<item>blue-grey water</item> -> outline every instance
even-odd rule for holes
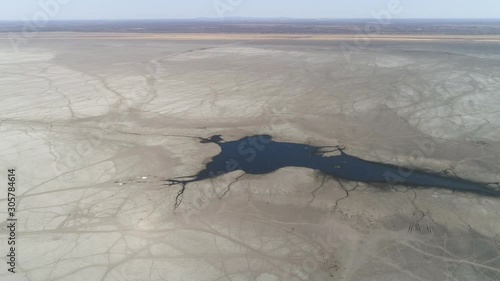
[[[490,188],[487,184],[470,181],[437,173],[406,169],[402,167],[368,161],[346,154],[343,150],[335,147],[316,147],[311,145],[273,141],[270,135],[257,135],[233,141],[223,141],[220,136],[214,136],[208,139],[202,139],[202,143],[214,143],[220,146],[221,152],[215,156],[206,165],[205,169],[192,176],[184,177],[185,180],[177,179],[169,180],[171,184],[180,184],[184,186],[191,182],[213,178],[237,170],[250,174],[267,174],[284,167],[301,167],[313,169],[330,176],[347,180],[371,183],[384,183],[423,187],[433,187],[465,192],[469,192],[489,196],[500,196],[500,191]],[[334,150],[338,151],[335,156],[325,156],[325,151]]]

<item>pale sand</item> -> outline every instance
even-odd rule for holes
[[[253,134],[272,134],[277,140],[324,145],[342,145],[352,155],[376,161],[417,167],[434,171],[445,170],[473,180],[499,182],[500,142],[500,57],[498,37],[414,37],[386,36],[373,38],[368,45],[344,53],[341,43],[350,44],[352,37],[316,35],[112,34],[38,34],[14,53],[7,40],[1,41],[0,55],[2,172],[14,165],[19,173],[19,273],[15,276],[0,271],[1,280],[371,280],[499,280],[500,199],[433,189],[410,189],[403,186],[371,185],[326,178],[314,171],[289,167],[264,176],[244,175],[237,171],[213,180],[188,185],[181,208],[172,212],[178,188],[163,185],[163,179],[194,174],[219,151],[217,146],[186,137],[208,137],[217,133],[230,140]],[[7,232],[0,232],[0,242],[4,244]],[[5,193],[0,193],[5,206]]]

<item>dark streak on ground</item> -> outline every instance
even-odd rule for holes
[[[200,138],[201,143],[214,143],[220,146],[221,152],[212,158],[203,170],[194,175],[167,180],[168,185],[182,185],[176,197],[175,209],[180,205],[187,184],[198,181],[215,178],[224,174],[239,170],[244,171],[231,185],[245,174],[268,174],[285,167],[302,167],[317,170],[327,176],[354,181],[372,183],[385,183],[391,185],[401,185],[419,187],[434,187],[495,197],[500,197],[500,190],[489,187],[487,183],[477,183],[454,176],[409,169],[404,167],[368,161],[346,154],[344,148],[336,146],[327,146],[317,147],[309,145],[273,141],[270,135],[259,135],[248,137],[233,141],[224,141],[219,134],[208,138]],[[324,156],[328,152],[338,152],[336,156]],[[348,197],[350,192],[341,184]],[[318,189],[324,185],[324,180]],[[408,169],[412,171],[408,176]],[[405,170],[404,177],[401,172]]]

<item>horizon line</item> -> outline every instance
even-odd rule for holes
[[[374,18],[327,18],[310,18],[288,17],[216,17],[199,17],[195,18],[102,18],[98,19],[84,18],[60,19],[51,19],[46,22],[74,21],[188,21],[211,20],[215,21],[236,20],[309,20],[313,21],[324,20],[329,20],[333,21],[338,20],[361,20],[365,21],[370,20],[377,20]],[[390,21],[409,20],[467,20],[465,21],[473,20],[478,20],[499,21],[500,23],[500,18],[478,18],[473,17],[467,18],[439,18],[435,17],[425,18],[413,17],[415,18],[396,18],[390,19]],[[0,22],[25,22],[25,19],[0,19]]]

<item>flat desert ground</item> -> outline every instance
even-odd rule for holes
[[[238,171],[187,185],[179,208],[174,208],[180,187],[166,185],[168,179],[195,174],[220,151],[214,143],[200,143],[199,139],[217,135],[228,141],[265,133],[278,141],[345,148],[346,153],[368,160],[408,167],[399,177],[416,169],[487,183],[499,189],[500,175],[500,40],[496,37],[420,37],[390,36],[353,38],[348,36],[141,34],[73,33],[39,33],[13,45],[7,33],[0,36],[0,164],[3,183],[7,183],[7,168],[17,168],[17,274],[6,272],[8,223],[4,219],[0,233],[2,256],[0,280],[101,280],[106,281],[169,280],[256,280],[260,281],[331,280],[359,281],[500,280],[500,198],[442,189],[380,183],[372,184],[332,178],[310,169],[287,167],[265,175],[252,175]],[[1,212],[7,211],[7,192],[0,192]]]

